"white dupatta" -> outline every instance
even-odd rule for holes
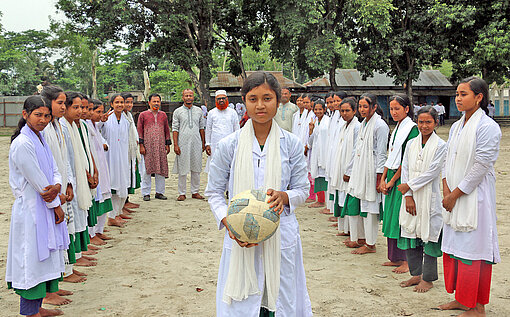
[[[67,189],[67,185],[70,180],[68,179],[69,173],[67,169],[67,163],[68,159],[67,154],[67,150],[65,142],[63,133],[58,119],[54,119],[53,121],[48,124],[44,130],[44,137],[52,153],[57,165],[58,170],[62,177],[61,193],[65,194]],[[65,206],[63,206],[63,210],[65,210]]]
[[[312,178],[316,178],[325,175],[320,175],[321,169],[325,170],[326,166],[328,149],[328,140],[327,136],[330,122],[330,117],[324,115],[320,121],[316,119],[314,130],[312,134],[312,145],[310,159],[311,170],[311,174]]]
[[[364,119],[361,125],[356,144],[355,154],[353,166],[353,174],[349,182],[348,193],[361,200],[370,201],[376,201],[377,194],[376,185],[376,169],[374,157],[374,132],[376,123],[381,117],[375,112],[368,122]]]
[[[402,153],[402,146],[408,137],[411,130],[417,124],[408,116],[397,124],[391,135],[389,145],[389,151],[387,159],[384,166],[390,169],[394,170],[399,168],[401,163]]]
[[[228,275],[223,294],[223,301],[229,305],[232,300],[241,301],[251,295],[260,294],[257,277],[254,266],[255,260],[255,248],[242,248],[233,240]],[[262,243],[263,264],[265,276],[265,285],[262,302],[262,306],[272,311],[276,311],[276,301],[278,297],[280,282],[280,269],[281,255],[280,228],[278,228],[274,235]],[[240,192],[254,188],[253,145],[255,135],[252,120],[248,120],[240,133],[235,159],[233,191],[231,198]],[[264,190],[271,189],[280,190],[281,184],[280,129],[273,118],[271,129],[265,143],[267,155],[266,165],[264,173]]]
[[[348,181],[347,183],[342,180],[351,159],[354,148],[354,132],[356,127],[360,124],[357,118],[358,117],[354,117],[349,124],[344,124],[338,136],[337,143],[336,152],[333,157],[332,167],[331,174],[331,186],[336,189],[340,191],[348,191]]]
[[[430,241],[430,218],[432,206],[432,188],[433,180],[432,180],[417,191],[413,191],[413,197],[416,207],[416,215],[414,216],[406,211],[406,203],[405,196],[403,197],[400,209],[399,219],[402,230],[409,234],[413,234],[425,242]],[[408,143],[407,158],[408,158],[409,178],[411,180],[416,178],[428,170],[431,164],[438,147],[439,138],[435,132],[432,133],[424,147],[422,148],[422,133]],[[440,174],[438,174],[436,179],[440,179]]]
[[[73,149],[77,188],[75,190],[75,196],[77,200],[79,208],[86,211],[92,206],[92,195],[89,186],[88,180],[86,175],[86,171],[90,171],[90,167],[87,161],[87,155],[81,141],[79,131],[75,122],[69,123],[67,119],[63,118],[60,120],[62,125],[66,125],[68,129]]]
[[[480,107],[471,117],[466,123],[465,120],[465,113],[461,118],[459,124],[455,125],[451,134],[448,147],[446,161],[446,180],[449,188],[452,192],[459,185],[474,164],[475,153],[476,149],[476,135],[478,124],[484,113]],[[478,192],[476,187],[471,193],[460,197],[456,202],[451,213],[443,209],[443,218],[444,222],[452,227],[456,231],[467,232],[476,230],[478,225]]]

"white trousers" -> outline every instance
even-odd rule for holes
[[[95,227],[88,227],[88,231],[90,238],[96,237],[95,236],[96,232],[95,231]]]
[[[111,197],[113,210],[109,212],[108,213],[108,218],[113,219],[115,219],[116,216],[118,216],[122,213],[122,209],[125,203],[126,199],[125,197],[121,197],[116,194],[112,194],[112,199]]]
[[[200,184],[200,172],[195,172],[191,171],[190,189],[192,194],[198,193],[199,192]],[[186,195],[187,181],[187,175],[179,175],[178,178],[178,191],[179,195]]]
[[[103,234],[104,228],[106,222],[107,216],[107,214],[103,214],[97,218],[97,223],[94,227],[94,234],[100,233],[98,234]]]
[[[143,196],[150,195],[151,191],[152,182],[152,178],[150,174],[145,174],[145,172],[142,178],[141,188],[141,192]],[[156,193],[163,194],[165,193],[165,177],[161,175],[155,174],[155,187]]]
[[[348,217],[348,221],[350,236],[350,240],[353,241],[357,241],[360,239],[365,239],[365,233],[362,219],[362,217],[358,215],[356,216],[346,216],[347,219]]]
[[[345,218],[338,217],[338,228],[339,232],[349,233],[349,220],[348,216],[343,217]]]
[[[377,237],[378,233],[378,227],[379,223],[378,218],[379,214],[367,213],[367,217],[366,218],[362,217],[363,221],[363,225],[365,233],[366,244],[371,245],[371,246],[376,244]]]

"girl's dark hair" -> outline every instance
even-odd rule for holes
[[[326,100],[328,98],[333,98],[334,97],[334,93],[332,92],[330,92],[326,94],[324,100]]]
[[[306,96],[306,94],[304,93],[299,93],[298,95],[297,93],[296,100],[300,98],[305,98]]]
[[[260,86],[266,83],[270,88],[275,93],[277,98],[278,103],[281,99],[281,89],[280,85],[275,76],[268,72],[260,71],[253,73],[246,78],[241,89],[241,94],[244,99],[248,92],[255,88]]]
[[[326,109],[325,101],[322,99],[317,99],[314,104],[314,109],[316,105],[321,105],[324,110]]]
[[[88,101],[89,101],[89,97],[85,94],[84,93],[80,93],[82,101],[84,99]]]
[[[89,102],[92,103],[93,107],[93,110],[95,110],[101,106],[104,106],[102,102],[100,100],[96,99],[90,99]]]
[[[23,111],[24,109],[29,117],[33,111],[37,109],[42,107],[46,107],[51,113],[51,101],[47,98],[40,95],[37,95],[28,97],[24,102]],[[26,124],[26,121],[23,117],[19,120],[17,128],[11,137],[11,143],[20,134],[21,130]]]
[[[67,109],[69,107],[72,105],[74,99],[78,98],[83,99],[83,95],[81,93],[72,91],[67,91],[66,93],[65,91],[66,97],[65,105]]]
[[[431,106],[425,106],[421,108],[420,108],[417,113],[417,118],[418,118],[420,114],[430,114],[433,118],[436,123],[440,122],[439,121],[439,117],[437,112],[435,108]]]
[[[134,99],[134,97],[131,93],[127,92],[123,92],[122,94],[121,92],[121,96],[125,99],[132,98]]]
[[[488,113],[488,107],[489,89],[488,84],[482,79],[478,77],[474,76],[461,80],[459,84],[465,83],[469,83],[470,89],[474,92],[475,96],[479,94],[483,95],[482,101],[480,103],[480,108],[482,108],[487,115]]]
[[[123,94],[116,93],[111,96],[109,102],[110,100],[110,104],[112,104],[114,100],[118,97],[120,97],[125,100],[125,98],[121,95]]]
[[[311,96],[312,95],[304,93],[302,94],[301,94],[303,99],[306,98],[310,99],[311,102],[311,99],[312,101]]]
[[[364,100],[368,102],[369,106],[370,109],[374,108],[377,103],[377,99],[376,95],[375,95],[371,93],[366,93],[362,94],[358,102],[362,100]]]
[[[343,99],[347,98],[347,93],[344,91],[336,91],[331,93],[333,96],[337,96],[341,99],[343,100]]]
[[[343,98],[340,104],[340,107],[345,104],[349,104],[352,110],[357,113],[357,103],[355,99],[351,97],[347,97],[349,98]]]
[[[394,95],[389,98],[389,102],[393,101],[394,100],[400,104],[401,106],[405,108],[408,107],[408,111],[407,116],[411,118],[412,120],[414,117],[414,107],[411,106],[411,104],[410,100],[408,96],[403,94],[397,94],[395,95]]]
[[[46,98],[51,101],[56,100],[60,95],[64,93],[63,89],[57,86],[53,86],[49,85],[48,86],[44,86],[42,91],[41,91],[40,95]]]

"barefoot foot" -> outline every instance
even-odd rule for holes
[[[82,272],[76,271],[78,270],[73,269],[73,274],[75,274],[79,276],[84,276],[82,277],[89,275],[87,274]]]
[[[384,266],[392,266],[397,267],[401,265],[402,263],[402,261],[397,261],[399,262],[385,262],[381,265]]]
[[[126,202],[124,206],[128,208],[139,208],[140,206],[141,205],[134,203],[130,202]]]
[[[403,261],[403,262],[400,266],[393,269],[392,272],[399,274],[401,274],[409,272],[409,268],[408,263],[407,261]]]
[[[470,309],[468,307],[461,304],[457,301],[455,300],[450,302],[449,303],[438,306],[439,309],[442,310],[462,310],[466,311]]]
[[[83,255],[83,251],[82,253],[82,258],[89,261],[97,261],[97,258],[87,256]]]
[[[82,255],[94,255],[98,254],[98,252],[93,250],[88,250],[86,251],[82,251]]]
[[[69,296],[75,294],[71,291],[69,291],[61,289],[55,293],[61,296]]]
[[[89,250],[98,251],[102,249],[98,247],[91,244],[88,244],[88,248]]]
[[[355,250],[351,251],[352,254],[356,254],[360,255],[370,253],[374,253],[376,252],[376,248],[374,244],[374,246],[369,246],[365,244],[361,247]]]
[[[112,240],[113,238],[106,235],[100,233],[96,233],[96,237],[97,236],[102,240]]]
[[[123,214],[120,215],[120,218],[125,219],[131,219],[133,218],[128,215],[123,213]]]
[[[78,259],[75,264],[76,266],[80,266],[87,267],[96,266],[97,264],[97,262],[93,262],[85,259],[83,257],[79,259]]]
[[[340,236],[350,236],[350,234],[348,233],[342,232],[340,232],[335,235]]]
[[[76,274],[72,273],[74,274],[72,274],[68,276],[63,278],[64,283],[65,282],[74,283],[81,283],[86,281],[87,280],[84,276],[80,276]]]
[[[421,281],[421,276],[414,276],[409,279],[400,283],[400,286],[404,288],[405,287],[409,287],[414,285],[418,285]]]
[[[305,203],[310,203],[315,202],[315,199],[307,198],[305,201]]]
[[[64,314],[62,310],[56,309],[46,309],[41,307],[39,310],[39,313],[41,317],[60,316]]]
[[[72,300],[62,297],[55,293],[47,293],[45,298],[43,299],[43,303],[46,304],[53,305],[57,306],[66,305],[72,302]]]
[[[108,224],[109,226],[113,226],[120,227],[120,228],[124,227],[124,223],[123,223],[116,219],[109,218],[108,220]]]
[[[319,208],[324,207],[324,203],[323,203],[316,202],[308,206],[310,208]]]
[[[329,210],[330,209],[325,208],[321,210],[320,209],[319,213],[328,215],[333,213]]]
[[[433,289],[433,284],[432,282],[428,282],[423,280],[422,279],[416,287],[415,287],[413,291],[419,293],[423,293],[428,292],[432,287]]]
[[[107,243],[104,241],[96,234],[93,238],[91,238],[90,242],[92,243],[90,244],[99,245],[104,245]]]
[[[359,248],[363,246],[363,244],[360,244],[356,241],[349,241],[345,243],[345,246],[349,248]]]

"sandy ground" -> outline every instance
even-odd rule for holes
[[[223,231],[219,232],[208,204],[204,201],[189,199],[183,202],[177,202],[177,178],[173,175],[166,181],[168,201],[153,200],[141,203],[140,193],[130,199],[143,205],[124,229],[110,228],[109,234],[115,238],[97,254],[99,261],[97,267],[79,269],[89,274],[87,282],[80,284],[61,283],[61,287],[75,292],[72,303],[61,307],[66,316],[215,316],[216,279],[222,245]],[[336,229],[330,226],[326,216],[304,206],[297,209],[296,213],[300,224],[308,289],[315,316],[452,316],[456,313],[433,310],[437,305],[452,300],[453,296],[446,293],[442,276],[442,262],[439,261],[440,278],[431,291],[425,294],[418,294],[399,287],[399,282],[410,277],[406,274],[400,275],[391,272],[391,268],[380,266],[386,259],[386,242],[379,236],[377,253],[363,256],[353,255],[342,244],[343,237],[335,237]],[[487,310],[489,316],[510,316],[510,217],[508,213],[510,202],[507,189],[510,185],[510,128],[504,128],[499,159],[496,164],[497,180],[497,206],[499,235],[502,263],[494,266],[491,297]],[[0,226],[0,316],[15,316],[19,308],[19,297],[6,288],[4,276],[9,228],[10,209],[13,199],[8,182],[8,137],[0,137],[0,173],[4,175],[0,180]],[[439,134],[446,140],[448,128],[439,128]],[[203,173],[201,184],[202,194],[208,177]],[[173,164],[173,153],[169,164]]]

